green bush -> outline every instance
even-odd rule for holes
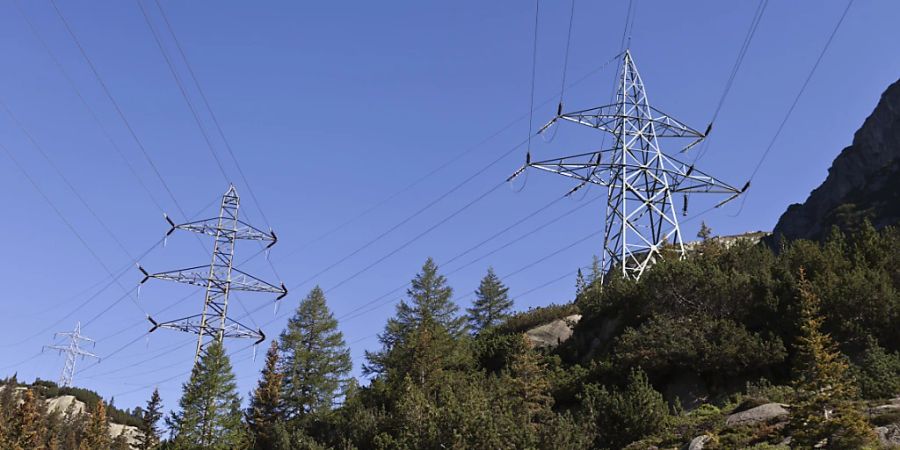
[[[871,399],[881,399],[892,398],[900,393],[900,352],[889,353],[878,344],[876,340],[870,337],[867,343],[867,348],[862,354],[857,365],[853,370],[864,398]]]
[[[654,374],[664,374],[679,369],[687,369],[703,374],[726,376],[757,370],[782,362],[786,356],[786,350],[778,337],[764,337],[757,333],[752,333],[736,322],[726,319],[710,319],[699,317],[676,317],[655,316],[639,327],[627,329],[620,337],[615,349],[622,364],[628,366],[640,366]]]
[[[667,424],[670,418],[668,406],[661,394],[650,385],[647,375],[639,369],[633,369],[630,374],[627,386],[623,390],[617,389],[607,390],[604,386],[592,385],[586,386],[583,398],[587,418],[595,424],[599,434],[599,447],[622,448],[633,442],[661,431]]]

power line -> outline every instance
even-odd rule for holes
[[[230,184],[231,180],[218,156],[207,132],[203,125],[198,113],[190,99],[184,86],[167,52],[166,52],[162,42],[145,8],[140,0],[135,0],[150,31],[159,50],[165,61],[167,66],[177,85],[180,93],[193,117],[216,164],[225,181]]]
[[[349,221],[344,223],[337,228],[315,239],[313,242],[324,237],[354,221],[400,194],[405,190],[411,189],[414,185],[426,179],[433,174],[473,151],[479,146],[495,137],[519,121],[525,118],[528,114],[527,112],[481,142],[459,154],[450,160],[433,170],[424,177],[420,178],[401,190],[384,200],[374,207],[370,208]],[[442,194],[441,199],[449,195],[463,185],[503,159],[511,153],[523,146],[526,143],[523,141],[481,169],[458,185],[451,188],[451,190]],[[570,84],[569,88],[579,84],[595,74],[605,69],[609,64],[617,59],[621,55],[617,55],[599,66],[587,72]],[[411,216],[405,219],[375,239],[378,240],[420,214],[438,202],[433,201],[416,212]],[[247,317],[261,310],[266,305],[261,305],[244,316],[239,318]],[[268,326],[284,316],[279,314],[272,320],[264,324],[263,327]],[[542,107],[551,102],[554,98],[550,97],[537,106]],[[302,282],[291,289],[293,290],[311,280],[312,278]],[[263,251],[259,251],[248,259],[252,259]],[[364,245],[366,246],[371,245],[372,242]],[[349,259],[349,255],[343,259]],[[338,261],[335,265],[344,261]],[[358,253],[359,250],[352,254]]]
[[[419,178],[358,214],[295,249],[285,254],[284,257],[292,256],[301,250],[331,235],[353,223],[415,187],[422,182],[433,177],[437,173],[481,147],[529,116],[532,112],[527,112],[509,122],[493,133],[476,144],[457,154]],[[568,85],[567,88],[575,87],[604,69],[611,63],[617,60],[620,55],[617,55],[600,65],[590,70]],[[403,223],[408,222],[436,204],[439,200],[430,203],[415,213],[409,219],[404,219]],[[556,98],[551,96],[545,99],[532,109],[532,111],[542,108],[552,102]],[[399,227],[399,224],[375,239],[379,240]],[[447,192],[440,197],[442,199],[453,192]],[[456,187],[450,190],[455,191]]]
[[[115,99],[84,47],[56,3],[56,0],[49,0],[57,16],[61,21],[68,34],[72,39],[104,93],[112,105],[125,126],[128,132],[137,145],[147,162],[173,202],[183,217],[187,218],[187,215],[181,206],[170,187],[162,176],[159,170],[122,109],[119,104]]]
[[[819,66],[839,29],[855,0],[849,0],[838,21],[829,36],[810,71],[778,127],[772,139],[751,174],[750,179],[752,180],[755,176],[765,160],[792,114],[799,101],[809,84],[814,74]]]
[[[68,84],[72,88],[80,102],[88,112],[93,121],[97,124],[103,135],[112,148],[114,149],[129,170],[133,178],[137,181],[144,191],[160,212],[164,212],[164,209],[152,193],[139,175],[134,167],[127,158],[122,150],[111,136],[109,132],[103,124],[96,112],[90,105],[77,85],[47,44],[34,24],[21,6],[18,0],[14,0],[13,2],[18,12],[27,24],[31,32],[45,51]]]
[[[51,208],[70,231],[72,233],[115,283],[128,295],[128,290],[124,288],[118,280],[119,277],[115,276],[95,250],[91,247],[70,221],[40,187],[34,179],[13,155],[5,145],[0,144],[0,148],[9,158],[44,200]],[[135,302],[136,306],[143,311],[143,308]]]
[[[704,134],[708,134],[716,120],[733,85],[735,79],[741,67],[751,43],[761,21],[769,0],[761,0],[756,9],[747,32],[740,48],[734,64],[731,71],[713,114],[709,124],[709,130]],[[692,164],[696,163],[703,158],[707,152],[709,147],[709,138],[708,136],[702,144],[702,148],[697,151],[693,160]]]
[[[196,88],[205,107],[209,113],[213,123],[227,150],[238,171],[239,175],[246,186],[257,210],[260,214],[267,227],[271,228],[271,225],[262,208],[262,206],[255,194],[237,159],[232,147],[224,132],[222,127],[201,85],[173,28],[165,10],[159,2],[155,0],[155,4],[160,12],[168,31],[172,38],[179,53]]]
[[[828,37],[814,64],[810,70],[801,87],[776,130],[771,140],[752,171],[749,180],[753,180],[767,157],[773,148],[777,140],[787,123],[820,64],[855,0],[849,0],[840,17]],[[747,200],[746,196],[742,200],[740,208],[735,216],[740,215]]]
[[[530,91],[529,118],[527,138],[527,150],[530,154],[533,131],[534,99],[536,72],[536,61],[537,55],[538,35],[540,0],[535,0],[535,9],[532,56],[531,85]]]

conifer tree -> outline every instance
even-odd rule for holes
[[[871,433],[860,413],[846,402],[857,395],[858,390],[849,371],[849,364],[829,335],[820,330],[824,319],[820,314],[820,302],[801,267],[799,279],[799,334],[795,348],[795,386],[798,398],[791,417],[791,428],[795,430],[794,441],[802,447],[812,447],[824,439],[831,439],[833,448],[858,448],[872,439]],[[839,442],[849,443],[849,446],[835,446],[835,437]]]
[[[12,417],[12,423],[8,430],[7,440],[10,449],[32,449],[42,447],[44,438],[43,433],[44,429],[42,404],[35,396],[33,390],[27,389],[22,396],[21,403],[16,410]]]
[[[703,241],[707,240],[713,236],[712,229],[702,220],[700,228],[696,236]]]
[[[467,309],[468,315],[467,319],[471,330],[476,334],[485,329],[496,325],[509,316],[514,301],[508,297],[509,288],[504,285],[492,268],[488,268],[487,273],[481,281],[479,286],[475,293],[477,298],[472,302],[472,307]]]
[[[254,438],[254,448],[262,450],[273,449],[275,445],[275,437],[276,427],[281,418],[280,412],[281,400],[282,376],[278,369],[278,342],[273,340],[266,356],[266,360],[258,386],[251,395],[249,407],[245,414],[249,429]]]
[[[581,268],[578,268],[576,276],[576,296],[582,294],[585,290],[587,286],[587,281],[583,273]]]
[[[345,386],[352,364],[349,351],[346,347],[342,333],[337,329],[338,324],[332,313],[328,309],[323,291],[316,286],[300,304],[295,314],[289,321],[287,327],[281,335],[279,346],[281,353],[279,372],[283,378],[282,383],[281,400],[284,414],[287,419],[294,419],[331,410],[335,400]]]
[[[230,361],[221,343],[217,342],[208,346],[206,352],[194,366],[190,378],[183,386],[183,395],[179,402],[180,411],[172,413],[167,422],[174,433],[173,446],[177,449],[226,449],[241,448],[245,445],[246,435],[243,425],[239,397]]]
[[[384,332],[378,336],[383,348],[380,352],[366,352],[367,364],[363,366],[363,372],[368,374],[385,372],[387,366],[391,364],[388,360],[395,347],[409,346],[405,340],[426,323],[428,327],[440,328],[443,332],[428,331],[431,335],[445,334],[451,339],[461,337],[465,332],[465,318],[458,315],[459,308],[451,299],[453,289],[446,285],[446,278],[438,273],[438,268],[432,259],[428,257],[422,269],[411,282],[411,286],[407,291],[410,302],[402,301],[396,306],[396,316],[388,320]],[[393,355],[396,359],[409,360],[402,355]],[[405,367],[401,372],[409,368]]]
[[[111,440],[109,434],[109,425],[105,406],[103,400],[98,400],[94,411],[90,412],[86,422],[83,436],[78,449],[88,450],[105,449],[110,448]]]
[[[161,399],[157,388],[155,388],[150,398],[146,404],[146,409],[142,412],[141,419],[141,434],[138,438],[138,446],[139,450],[150,450],[156,447],[160,442],[160,432],[157,424],[162,417],[162,409]]]
[[[547,421],[553,414],[551,408],[553,404],[553,399],[550,395],[550,383],[544,375],[544,367],[539,360],[539,356],[534,352],[532,344],[524,335],[520,335],[523,342],[522,351],[514,356],[511,366],[512,378],[511,384],[517,399],[521,402],[520,412],[523,414],[524,424],[528,427],[537,435],[541,424]]]
[[[121,432],[112,440],[110,447],[111,450],[131,450],[131,446],[127,437],[125,428],[123,428]]]

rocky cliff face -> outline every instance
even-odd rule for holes
[[[826,236],[833,225],[852,230],[867,218],[877,227],[900,223],[900,80],[891,85],[883,94],[875,109],[855,135],[851,146],[845,148],[834,161],[825,181],[813,191],[804,203],[791,205],[779,220],[773,232],[775,236],[782,235],[789,239],[820,239]]]

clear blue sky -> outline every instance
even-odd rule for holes
[[[162,3],[267,218],[281,238],[270,257],[283,282],[292,287],[363,245],[491,162],[526,138],[529,103],[534,4],[526,2],[171,2]],[[69,312],[110,281],[105,271],[6,155],[0,155],[0,188],[5,214],[0,226],[4,242],[0,265],[3,280],[0,367],[16,363],[20,379],[56,379],[64,361],[53,352],[36,355],[53,334],[94,318],[82,331],[99,341],[94,351],[102,357],[132,341],[136,343],[76,376],[76,384],[116,397],[118,407],[141,405],[157,382],[168,407],[175,406],[192,360],[191,336],[164,329],[145,339],[144,310],[166,320],[199,312],[203,298],[185,287],[150,281],[132,303],[115,283],[68,317]],[[126,253],[83,206],[6,113],[0,110],[0,139],[109,269],[121,271],[163,235],[167,227],[150,196],[179,221],[183,218],[108,101],[48,1],[24,2],[24,9],[139,176],[133,176],[9,0],[0,1],[0,97],[125,248]],[[832,161],[877,102],[880,93],[899,76],[900,2],[857,1],[758,177],[740,215],[738,201],[703,217],[718,235],[770,229],[788,204],[801,201],[823,180]],[[168,186],[190,216],[216,200],[227,186],[135,2],[57,2]],[[771,2],[717,123],[702,168],[738,186],[745,183],[845,6],[845,1]],[[709,122],[757,2],[655,2],[639,0],[631,47],[653,105],[702,130]],[[531,173],[526,184],[501,188],[393,256],[328,293],[329,305],[339,317],[410,280],[428,255],[441,263],[569,190],[572,182],[543,173]],[[445,271],[509,242],[510,246],[448,277],[464,308],[488,264],[504,276],[601,228],[604,205],[594,202],[524,240],[516,237],[580,205],[581,194],[559,203],[451,265]],[[380,241],[291,292],[279,312],[292,310],[315,282],[327,290],[387,254],[504,179],[523,162],[524,150],[518,149]],[[627,2],[578,2],[567,77],[571,83],[618,52]],[[575,280],[570,276],[526,295],[519,295],[589,263],[602,244],[598,235],[507,279],[518,309],[571,300]],[[570,2],[542,2],[535,99],[552,101],[535,112],[535,127],[552,116],[559,93]],[[176,234],[140,261],[152,272],[203,264],[209,260],[191,235]],[[390,303],[340,325],[352,349],[356,370],[393,308]],[[554,142],[534,141],[535,157],[585,152],[599,145],[600,135],[562,126]],[[566,109],[598,106],[609,98],[614,66],[565,91]],[[188,89],[215,148],[243,196],[244,217],[261,227],[266,226],[213,127],[195,89]],[[304,247],[307,242],[353,217],[513,122],[512,126],[447,167],[333,235]],[[272,296],[243,294],[230,307],[236,315],[267,305],[244,322],[259,325],[273,320]],[[250,360],[246,351],[233,356],[242,395],[252,388],[263,359]],[[279,279],[261,257],[243,268],[275,282]],[[140,280],[136,268],[119,279],[126,291]],[[163,20],[152,3],[144,1],[158,30]],[[704,210],[712,201],[694,196],[692,212]],[[258,250],[246,242],[238,248],[238,260]],[[283,319],[264,327],[269,337],[279,334]],[[685,223],[685,236],[693,236],[700,220]],[[163,32],[164,46],[175,57],[171,39]],[[188,77],[182,62],[174,58],[180,77]],[[228,348],[239,350],[246,342],[231,342]],[[581,202],[602,194],[594,188]]]

